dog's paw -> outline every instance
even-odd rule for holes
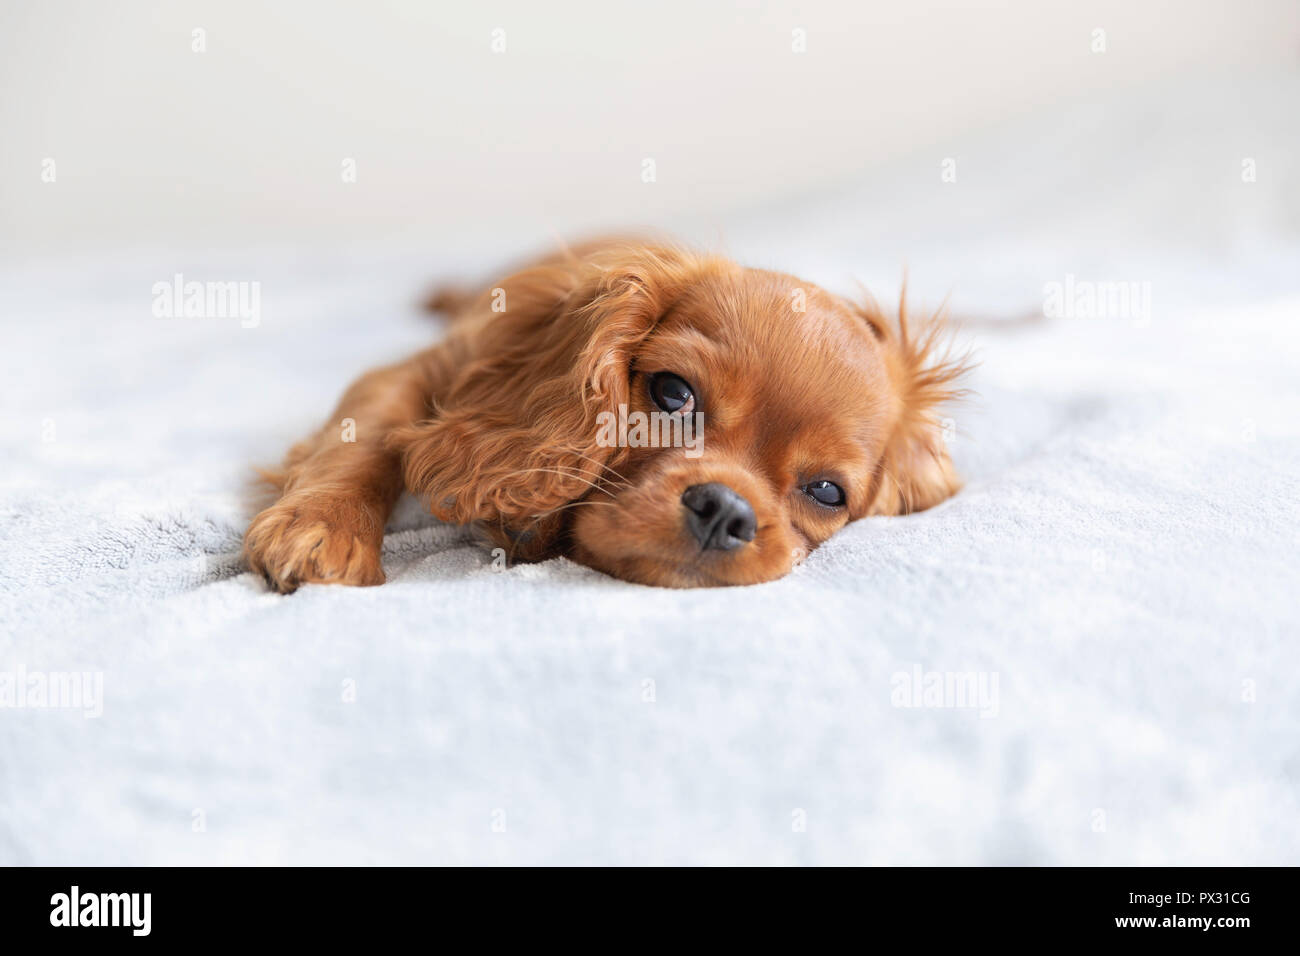
[[[290,496],[257,515],[245,536],[244,553],[250,569],[262,575],[271,588],[282,593],[290,593],[303,583],[329,583],[363,586],[379,585],[385,581],[380,552],[382,536],[368,533],[363,527],[364,523],[349,504],[315,496]]]

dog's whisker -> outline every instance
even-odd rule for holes
[[[899,480],[897,476],[889,470],[887,466],[882,465],[882,469],[894,484],[901,498],[904,508],[904,513],[912,513],[912,508],[911,497],[908,489],[905,483]]]
[[[571,502],[535,516],[531,525],[566,510],[583,506],[600,506],[610,508],[614,508],[618,507],[618,502],[614,501],[594,500],[583,500],[579,501]]]
[[[532,474],[543,473],[555,474],[560,476],[577,480],[586,484],[595,490],[606,494],[613,498],[613,494],[604,487],[580,474],[555,468],[531,468],[510,473],[507,477],[521,477]]]
[[[618,507],[617,501],[592,500],[579,500],[581,501],[570,502],[536,516],[519,534],[526,534],[544,520],[562,511],[581,506],[603,506],[609,508]],[[519,539],[512,542],[508,556],[512,561],[520,545]]]
[[[629,478],[619,472],[611,466],[591,456],[582,453],[575,450],[571,450],[571,454],[595,464],[612,473],[620,480],[626,482],[630,482]]]
[[[607,507],[615,507],[617,503],[616,496],[610,491],[588,482],[596,490],[601,491],[610,497],[611,501],[595,500],[583,500],[570,502],[538,515],[523,529],[525,533],[547,518],[564,510],[582,505],[603,505]],[[621,490],[628,485],[619,485],[615,490]],[[531,469],[529,471],[545,470],[543,469]]]

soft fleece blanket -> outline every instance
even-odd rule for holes
[[[950,446],[969,483],[956,498],[925,514],[856,523],[783,581],[742,589],[667,591],[623,583],[563,560],[496,570],[486,549],[405,502],[386,535],[384,588],[307,587],[286,598],[239,567],[240,538],[253,506],[248,474],[318,423],[350,376],[427,343],[439,330],[409,304],[435,273],[462,271],[469,256],[435,248],[187,255],[170,250],[99,259],[15,261],[4,267],[0,511],[0,720],[0,862],[14,864],[309,863],[1300,863],[1300,635],[1296,607],[1300,480],[1300,303],[1294,223],[1267,221],[1279,193],[1241,193],[1234,158],[1220,179],[1179,184],[1225,162],[1191,134],[1148,166],[1110,154],[1144,115],[1083,110],[1057,145],[1011,131],[962,153],[959,181],[943,193],[937,160],[874,176],[872,185],[732,222],[726,247],[745,261],[787,267],[850,293],[854,271],[888,298],[907,259],[916,297],[933,305],[951,287],[981,364],[970,382],[978,397],[951,412]],[[151,286],[175,275],[261,282],[260,322],[153,316]],[[998,323],[1043,310],[1047,284],[1146,281],[1151,306]],[[1190,195],[1213,196],[1204,235],[1184,235]],[[62,674],[90,675],[77,702],[51,692]],[[1160,246],[1132,224],[1173,221]],[[1275,146],[1271,174],[1296,156]],[[475,261],[490,267],[517,247]]]

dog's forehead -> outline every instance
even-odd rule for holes
[[[733,400],[721,426],[734,416],[756,419],[788,435],[840,425],[844,430],[871,435],[888,405],[887,376],[879,343],[867,324],[843,300],[810,283],[785,274],[740,268],[733,273],[712,276],[692,286],[663,321],[663,334],[705,354],[713,389],[746,400],[738,406]]]
[[[743,374],[761,373],[762,377],[756,384],[779,388],[805,384],[811,379],[820,381],[831,395],[870,385],[884,370],[878,342],[865,321],[842,300],[814,284],[786,274],[750,269],[740,269],[728,274],[714,274],[691,286],[668,318],[667,328],[694,332],[711,343],[726,360],[723,365]]]

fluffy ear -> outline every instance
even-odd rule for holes
[[[927,509],[953,495],[962,486],[947,451],[939,410],[942,406],[963,396],[966,392],[957,383],[970,368],[966,356],[954,357],[947,350],[947,328],[942,311],[916,331],[909,328],[904,288],[896,324],[889,323],[874,300],[859,309],[884,348],[887,368],[896,398],[897,415],[882,458],[879,478],[870,513],[896,515]]]
[[[499,540],[524,548],[525,555],[544,552],[564,517],[555,510],[584,497],[627,450],[601,446],[596,415],[629,401],[630,359],[700,265],[691,255],[670,249],[633,245],[610,248],[585,257],[556,260],[514,274],[478,300],[442,348],[449,382],[436,391],[432,418],[396,431],[389,445],[402,456],[406,488],[427,498],[430,510],[438,517],[458,524],[481,523]]]

